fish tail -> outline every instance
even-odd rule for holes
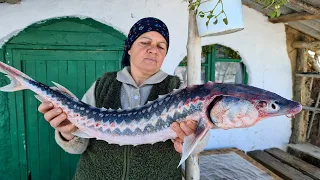
[[[23,85],[22,81],[27,79],[28,80],[33,80],[30,77],[18,70],[4,63],[0,62],[0,72],[6,74],[6,75],[10,80],[10,84],[6,85],[7,86],[0,87],[0,91],[9,92],[20,91],[18,90],[29,89],[24,85]]]

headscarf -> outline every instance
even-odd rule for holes
[[[128,66],[130,66],[130,56],[128,53],[132,45],[136,39],[146,32],[155,31],[161,34],[167,42],[167,49],[169,49],[169,32],[167,27],[165,23],[158,19],[153,17],[149,17],[138,20],[133,26],[132,26],[129,32],[127,39],[125,40],[124,51],[122,59],[122,65],[123,67]]]

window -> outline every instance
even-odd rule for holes
[[[227,83],[248,84],[248,75],[246,71],[246,67],[243,62],[239,54],[235,51],[230,48],[217,44],[213,45],[205,46],[202,49],[201,69],[202,67],[201,76],[201,82],[204,83],[208,81],[211,81],[223,83]],[[175,75],[179,76],[182,82],[184,88],[187,84],[187,61],[186,56],[175,71]]]

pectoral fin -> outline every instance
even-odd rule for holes
[[[192,153],[195,148],[199,142],[206,134],[210,128],[208,125],[208,127],[200,121],[198,124],[198,126],[195,133],[188,136],[184,138],[183,148],[182,153],[182,157],[178,166],[179,167]]]
[[[72,132],[73,135],[83,138],[93,138],[84,132],[78,129],[77,131]]]

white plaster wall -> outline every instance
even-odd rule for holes
[[[202,38],[202,44],[205,45],[217,43],[230,47],[239,52],[247,68],[249,75],[249,84],[258,87],[274,92],[286,98],[292,99],[291,64],[286,49],[286,43],[285,28],[283,24],[275,24],[269,23],[265,17],[256,11],[243,5],[244,26],[245,30],[236,33],[210,38]],[[263,149],[273,147],[285,148],[289,140],[291,133],[291,119],[282,116],[267,119],[258,123],[256,126],[245,129],[221,130],[211,130],[210,143],[207,148],[236,147],[245,151],[257,149]]]
[[[161,19],[168,25],[170,33],[170,49],[163,66],[165,71],[171,75],[179,62],[186,54],[188,14],[187,9],[187,4],[179,0],[97,0],[93,1],[77,0],[71,0],[67,1],[61,0],[23,0],[20,4],[12,5],[4,3],[0,3],[0,47],[11,37],[33,23],[52,18],[68,16],[89,17],[113,27],[126,35],[131,27],[138,19],[148,16],[153,16]],[[201,39],[203,45],[218,43],[231,47],[239,52],[248,68],[249,78],[249,84],[275,92],[287,98],[292,98],[291,69],[290,62],[286,50],[286,43],[284,24],[272,24],[268,22],[266,18],[259,13],[243,5],[243,12],[245,28],[243,31],[232,34]],[[236,147],[245,151],[275,147],[284,148],[288,142],[291,132],[291,120],[285,117],[276,117],[265,120],[259,123],[255,126],[247,129],[219,130],[211,130],[210,142],[206,149],[229,147]]]

